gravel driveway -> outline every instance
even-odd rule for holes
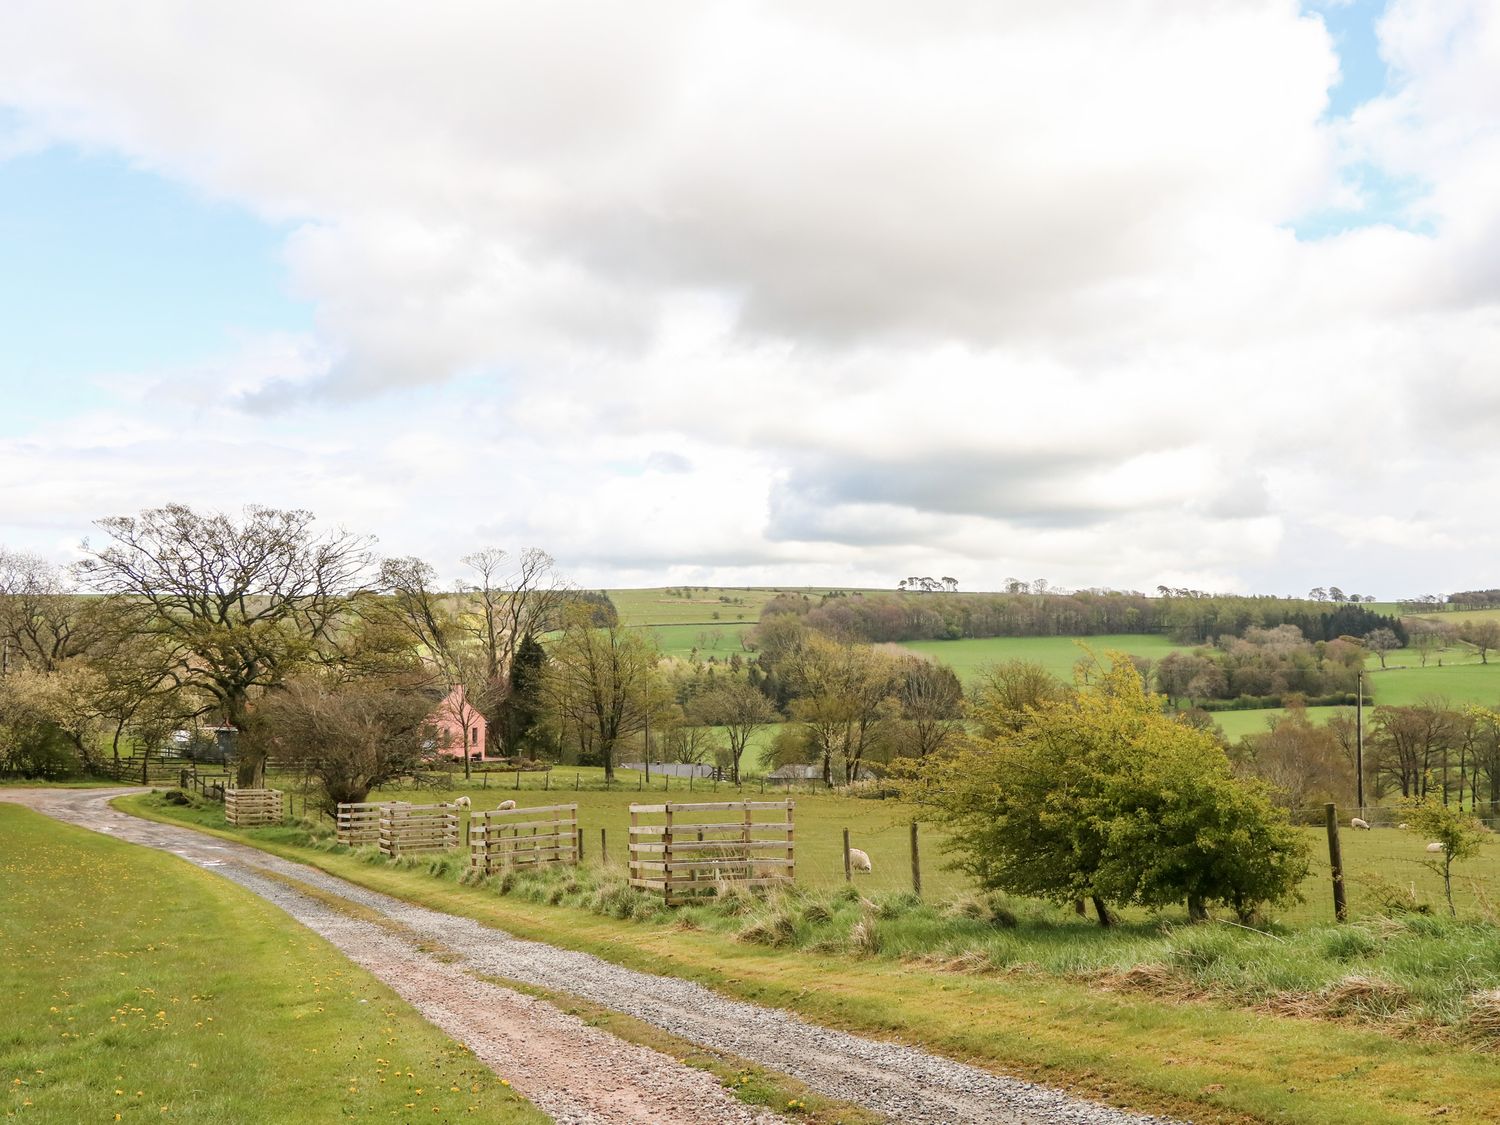
[[[749,1123],[781,1120],[732,1099],[712,1076],[600,1031],[540,1000],[476,979],[476,973],[572,994],[638,1018],[686,1040],[731,1053],[800,1080],[822,1093],[915,1125],[965,1125],[976,1122],[1087,1125],[1140,1125],[1169,1119],[1137,1115],[1079,1100],[1053,1088],[1003,1077],[912,1048],[822,1028],[786,1012],[728,999],[690,982],[633,971],[584,954],[523,940],[473,921],[409,904],[301,865],[181,827],[140,820],[110,808],[106,802],[127,790],[9,790],[0,790],[0,799],[21,803],[57,819],[179,855],[261,895],[322,936],[384,982],[560,1122]],[[385,916],[386,926],[347,915],[279,881],[287,877]]]

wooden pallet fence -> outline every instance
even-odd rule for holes
[[[577,864],[579,860],[577,844],[577,804],[473,812],[469,824],[470,868],[487,873],[526,866],[553,863]]]
[[[393,858],[405,855],[455,850],[459,842],[459,819],[454,805],[442,803],[429,805],[391,804],[380,807],[378,826],[378,846],[382,853]]]
[[[356,803],[338,803],[336,814],[336,839],[338,843],[352,847],[370,844],[378,844],[380,837],[380,817],[382,809],[405,804],[405,802],[360,802]]]
[[[756,802],[632,804],[629,840],[629,873],[631,886],[662,893],[669,906],[714,893],[729,885],[760,887],[787,885],[794,881],[794,800]]]
[[[263,789],[229,788],[224,791],[226,820],[233,826],[246,827],[280,823],[283,818],[283,794],[281,790]]]

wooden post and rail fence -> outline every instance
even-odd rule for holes
[[[469,822],[470,867],[484,873],[555,863],[578,864],[581,835],[576,803],[552,806],[528,807],[472,813]]]
[[[795,879],[795,853],[794,800],[758,802],[631,804],[628,848],[629,882],[633,887],[662,893],[667,906],[690,901],[733,885],[757,888],[790,885]]]
[[[228,788],[224,790],[225,802],[225,817],[229,824],[238,827],[249,827],[281,823],[284,815],[284,796],[282,791],[273,789]]]
[[[426,805],[391,804],[380,807],[378,826],[378,846],[382,853],[393,858],[405,855],[447,851],[455,849],[459,842],[459,819],[454,804],[441,803]]]

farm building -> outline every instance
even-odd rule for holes
[[[439,754],[462,760],[466,750],[469,758],[476,761],[486,760],[487,724],[482,714],[468,703],[462,686],[454,686],[431,713],[428,720],[439,732],[436,748]]]

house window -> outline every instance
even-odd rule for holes
[[[478,739],[478,731],[477,728],[471,730],[469,740],[471,745],[477,745]]]

